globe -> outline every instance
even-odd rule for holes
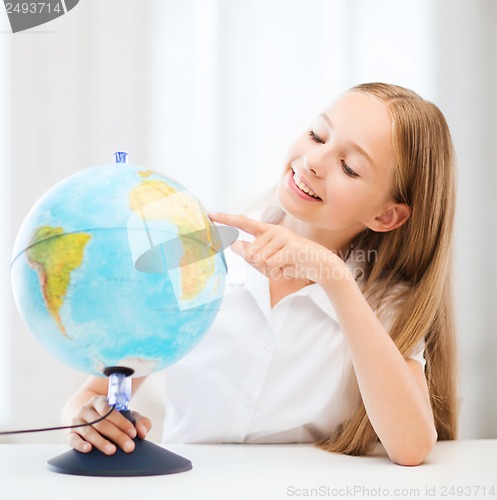
[[[20,314],[30,330],[47,350],[68,365],[93,375],[103,375],[110,367],[124,367],[133,376],[144,376],[166,367],[186,355],[201,339],[212,323],[219,309],[225,289],[226,265],[222,251],[223,240],[217,227],[210,222],[205,209],[196,197],[179,183],[168,177],[148,169],[126,164],[124,155],[115,154],[119,163],[88,168],[66,178],[54,186],[35,204],[26,217],[15,241],[11,270],[13,292]]]

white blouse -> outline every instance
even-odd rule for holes
[[[211,328],[198,345],[184,358],[165,370],[165,416],[163,440],[169,443],[271,443],[312,442],[333,432],[337,426],[350,416],[355,407],[347,392],[347,379],[351,369],[350,355],[333,306],[324,290],[318,284],[311,284],[285,297],[271,308],[268,279],[228,249],[225,253],[228,265],[228,284],[221,308]],[[422,342],[410,356],[424,365]],[[348,259],[347,265],[354,266],[354,259]]]

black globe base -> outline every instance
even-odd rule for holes
[[[95,449],[88,453],[82,453],[72,449],[47,461],[48,469],[54,472],[71,475],[116,477],[133,476],[147,476],[173,474],[187,471],[192,469],[192,462],[185,458],[148,441],[138,438],[134,438],[135,448],[132,453],[126,453],[119,448],[114,455],[109,456]]]

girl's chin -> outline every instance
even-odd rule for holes
[[[280,183],[277,188],[276,195],[276,202],[279,208],[286,214],[295,218],[299,220],[306,221],[305,213],[301,213],[300,207],[296,206],[294,201],[290,193],[286,192],[286,186]]]

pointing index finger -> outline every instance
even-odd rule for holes
[[[235,227],[252,235],[257,237],[265,231],[267,224],[250,218],[243,215],[235,215],[216,212],[210,212],[209,216],[212,221],[231,226]]]

